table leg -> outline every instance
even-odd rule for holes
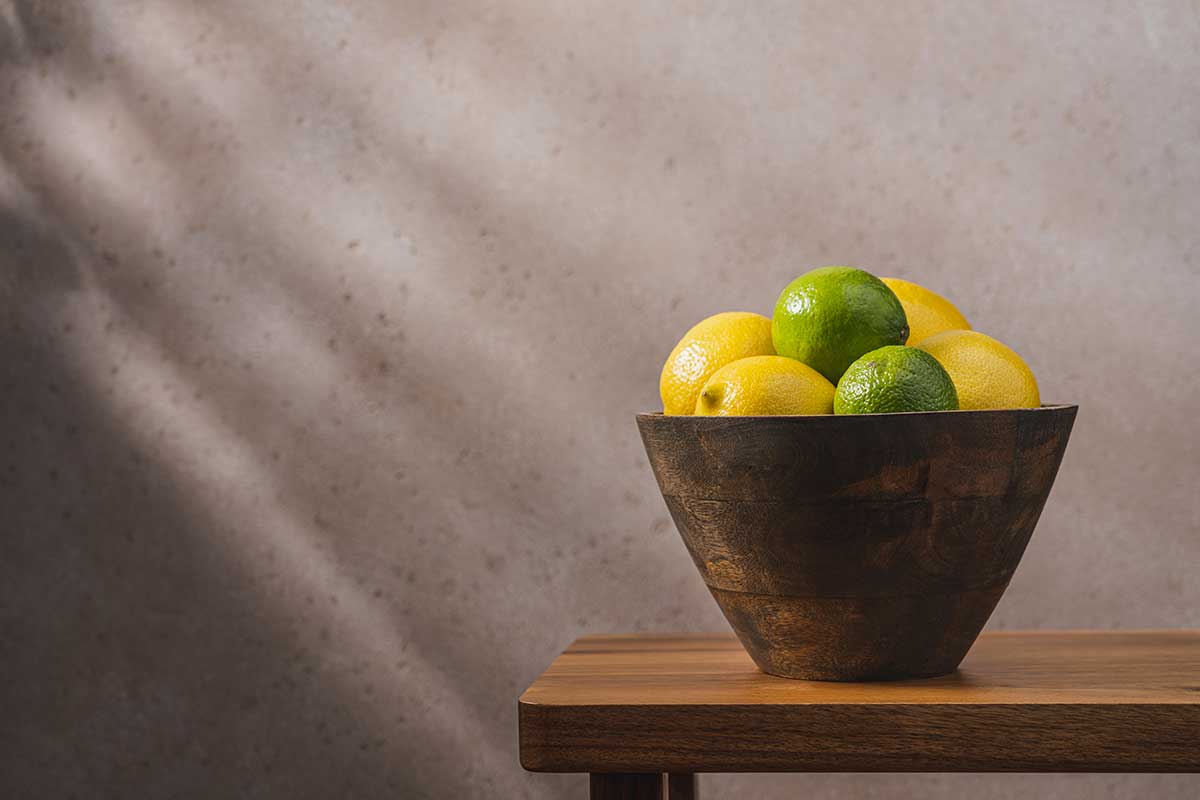
[[[659,773],[590,773],[590,800],[663,800],[663,775]]]
[[[669,773],[668,778],[668,800],[696,800],[698,796],[697,780],[695,773]]]

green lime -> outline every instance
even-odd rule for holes
[[[777,353],[800,361],[817,370],[833,383],[837,382],[849,365],[865,353],[887,345],[903,345],[907,340],[909,328],[903,307],[893,291],[878,278],[862,270],[841,266],[831,266],[813,270],[793,280],[782,292],[777,302],[772,321],[772,340]]]
[[[863,355],[846,370],[837,385],[834,401],[834,414],[852,414],[954,410],[959,407],[956,389],[949,375],[937,360],[924,351],[904,346],[885,346]]]

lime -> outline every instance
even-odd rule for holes
[[[834,386],[820,374],[806,365],[795,360],[779,356],[756,356],[737,360],[723,367],[711,376],[701,392],[695,407],[695,414],[703,416],[794,415],[830,414],[833,410]]]
[[[837,386],[834,399],[835,414],[854,414],[954,410],[959,407],[955,386],[949,375],[937,360],[922,350],[904,346],[886,346],[863,355],[846,370]]]
[[[840,265],[815,269],[795,279],[782,292],[777,302],[772,321],[772,339],[777,353],[800,361],[814,368],[832,382],[836,383],[849,365],[865,353],[887,345],[901,345],[906,342],[909,330],[903,307],[894,293],[878,278],[862,270]]]

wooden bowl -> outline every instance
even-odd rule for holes
[[[639,428],[662,494],[698,570],[748,653],[764,672],[791,678],[839,681],[887,680],[942,675],[955,670],[995,608],[1026,548],[1059,468],[1078,407],[1045,406],[1033,409],[804,417],[717,417],[638,415]]]

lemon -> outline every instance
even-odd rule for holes
[[[832,382],[836,383],[848,366],[865,353],[883,346],[905,344],[908,334],[908,325],[903,307],[891,289],[876,277],[862,270],[849,267],[834,266],[815,269],[795,279],[782,292],[777,302],[772,322],[773,342],[777,353],[800,361],[814,368]]]
[[[884,413],[953,410],[959,407],[955,386],[950,376],[938,361],[922,350],[904,346],[886,346],[865,354],[848,368],[838,383],[834,399],[834,412],[840,414]]]
[[[961,409],[985,409],[1039,407],[1040,402],[1038,386],[1034,374],[1018,354],[1000,342],[982,333],[968,330],[954,330],[937,334],[921,342],[918,347],[936,358],[950,375],[957,389]]]
[[[881,279],[894,293],[902,304],[910,329],[907,344],[914,345],[931,336],[946,330],[971,330],[970,324],[955,306],[943,297],[917,284],[902,279],[885,277]]]
[[[749,312],[723,312],[709,317],[692,327],[675,346],[664,365],[660,380],[660,390],[665,415],[688,415],[693,413],[700,391],[711,376],[723,366],[746,357],[775,354],[771,334],[771,321],[762,315]]]
[[[819,373],[801,362],[781,356],[770,355],[744,358],[726,365],[713,374],[702,389],[695,407],[695,414],[703,416],[801,415],[830,414],[833,409],[834,386]]]

